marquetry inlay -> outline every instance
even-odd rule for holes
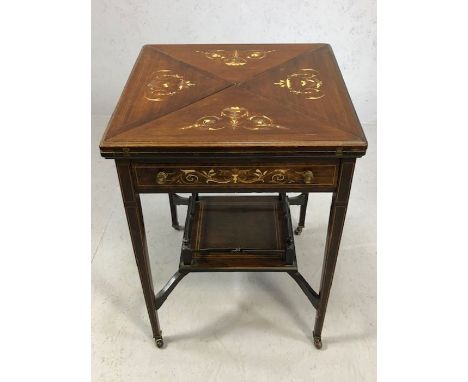
[[[283,169],[261,169],[257,168],[239,169],[216,169],[212,168],[207,170],[195,169],[177,169],[172,172],[163,171],[159,171],[156,176],[156,183],[160,185],[169,184],[180,184],[184,185],[197,184],[208,184],[212,183],[219,184],[252,184],[256,183],[273,184],[292,184],[296,183],[303,184],[311,184],[314,177],[313,172],[309,170],[303,171],[299,171],[287,168]]]
[[[191,81],[185,80],[183,76],[172,71],[164,69],[165,70],[159,70],[151,74],[150,79],[146,86],[145,96],[146,100],[158,102],[166,100],[166,99],[191,86],[196,86]]]
[[[228,128],[235,130],[238,128],[254,131],[277,129],[288,129],[288,128],[274,123],[272,119],[264,115],[250,112],[245,107],[235,106],[231,106],[223,109],[219,115],[207,115],[200,118],[194,123],[180,128],[182,130],[195,129],[211,131],[222,130]]]
[[[303,96],[307,99],[313,100],[322,98],[325,94],[323,92],[323,82],[318,77],[319,74],[317,70],[307,68],[309,69],[301,69],[297,72],[289,74],[286,78],[274,83],[274,84],[284,88],[288,89],[290,93]]]
[[[228,66],[241,66],[246,65],[249,61],[256,60],[260,60],[264,58],[269,54],[276,51],[274,50],[270,50],[266,51],[262,50],[218,50],[200,51],[196,51],[196,52],[204,54],[206,58],[222,63]]]

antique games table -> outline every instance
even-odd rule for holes
[[[328,44],[250,44],[246,45],[147,45],[143,46],[100,144],[101,155],[115,161],[133,248],[154,338],[158,347],[164,346],[157,311],[182,278],[191,272],[246,271],[287,272],[297,283],[316,310],[313,338],[316,348],[322,347],[321,334],[336,263],[351,187],[355,161],[366,153],[367,142],[331,48]],[[168,193],[173,228],[184,230],[179,268],[161,291],[154,292],[140,198],[141,193]],[[299,235],[304,227],[308,195],[312,192],[331,192],[332,200],[319,290],[315,292],[299,272],[295,253],[294,234]],[[289,205],[300,205],[299,224],[293,233]],[[184,228],[180,226],[177,215],[177,205],[188,205]],[[176,193],[189,193],[190,197],[182,197]],[[286,193],[300,193],[294,198]]]

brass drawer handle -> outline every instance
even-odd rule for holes
[[[166,172],[162,171],[161,171],[157,173],[156,178],[156,183],[161,185],[166,183],[167,178],[168,176]]]
[[[304,172],[304,183],[309,184],[311,184],[313,180],[314,176],[313,172],[309,170],[308,170]]]

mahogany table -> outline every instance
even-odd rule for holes
[[[180,280],[190,272],[235,271],[271,271],[287,272],[298,284],[317,311],[313,330],[314,346],[322,348],[321,335],[345,218],[356,158],[365,155],[367,143],[331,48],[328,44],[270,44],[266,45],[147,45],[143,47],[100,144],[101,155],[115,161],[132,243],[153,334],[158,347],[164,346],[157,311]],[[180,230],[176,205],[188,205],[179,268],[163,289],[155,294],[149,260],[140,197],[141,193],[168,193],[173,227]],[[294,233],[300,234],[304,226],[309,192],[333,192],[319,292],[314,291],[298,271],[289,205],[301,205],[299,224]],[[255,193],[273,193],[273,195],[239,196],[231,193]],[[200,193],[226,193],[226,196],[207,196]],[[192,194],[189,198],[180,197],[176,192]],[[291,192],[299,192],[300,196],[288,197]]]

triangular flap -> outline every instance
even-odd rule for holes
[[[120,134],[112,139],[113,143],[125,142],[134,144],[138,143],[153,147],[209,147],[213,146],[232,147],[241,145],[245,147],[266,146],[296,147],[301,146],[305,147],[309,145],[316,146],[318,141],[325,142],[339,142],[353,140],[352,135],[328,125],[319,120],[287,108],[282,105],[237,87],[231,87],[201,100],[184,108]]]
[[[293,109],[326,122],[331,125],[353,134],[359,137],[363,137],[361,128],[340,73],[331,49],[328,45],[317,50],[305,53],[292,59],[285,63],[269,70],[244,83],[241,87],[288,106]]]
[[[151,45],[156,49],[165,53],[176,59],[212,73],[232,83],[240,83],[249,79],[268,69],[272,68],[293,58],[305,52],[315,50],[325,45],[323,44],[230,44],[209,45],[192,44],[188,45]]]
[[[111,137],[166,114],[170,113],[231,85],[222,79],[181,62],[157,51],[149,46],[144,46],[132,72],[111,120],[109,124],[108,137]]]

